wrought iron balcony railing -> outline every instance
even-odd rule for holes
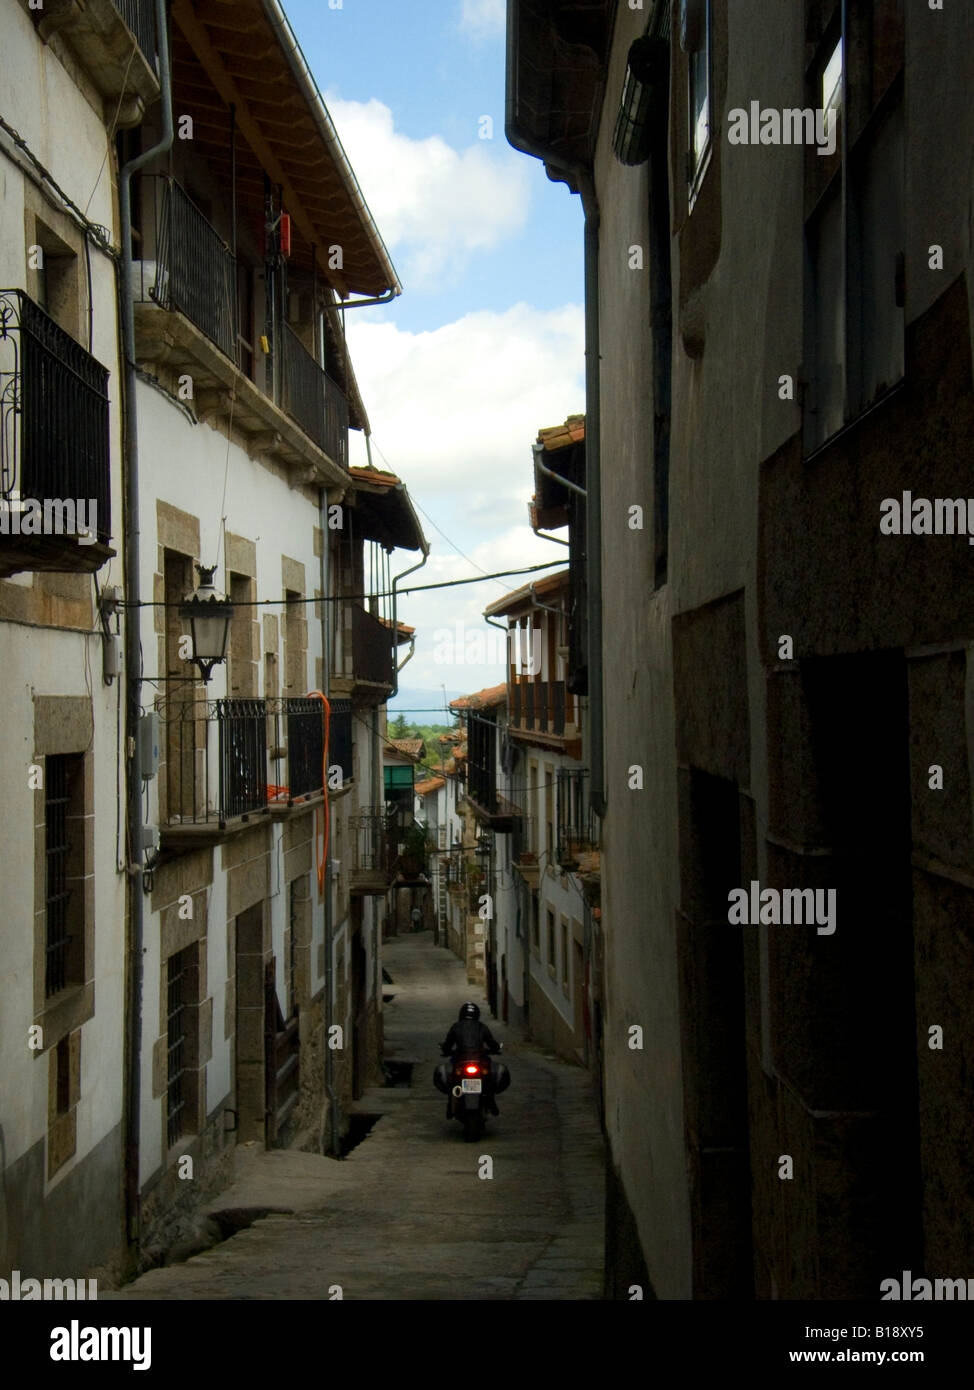
[[[291,328],[285,325],[283,341],[283,407],[331,459],[342,467],[347,469],[348,407],[344,393],[315,360]]]
[[[557,773],[558,859],[561,864],[576,863],[579,853],[592,851],[599,847],[599,821],[590,804],[589,770],[562,768]]]
[[[331,712],[329,739],[329,765],[341,767],[343,783],[353,779],[352,710],[351,701],[332,698],[330,702]]]
[[[6,532],[16,525],[21,535],[77,533],[90,526],[93,538],[106,545],[111,533],[108,371],[20,289],[0,290],[0,488]],[[44,522],[29,529],[21,524],[27,499],[39,503]]]
[[[151,291],[153,299],[163,307],[183,312],[227,357],[236,363],[237,331],[236,261],[225,241],[174,179],[166,177],[158,233],[158,253],[155,285]]]
[[[394,877],[398,855],[398,845],[395,830],[395,818],[382,808],[371,808],[349,818],[348,826],[352,841],[352,867],[351,886],[353,890],[383,893]]]
[[[155,0],[113,0],[114,5],[137,40],[143,54],[151,66],[155,64],[156,49]]]
[[[164,724],[165,763],[163,824],[223,827],[230,821],[294,805],[323,791],[323,708],[316,698],[247,699],[232,698],[204,701],[178,694],[160,705]]]

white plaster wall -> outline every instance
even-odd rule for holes
[[[52,1186],[60,1183],[121,1120],[125,952],[123,876],[116,872],[116,688],[103,685],[101,639],[96,636],[4,622],[0,624],[0,670],[3,674],[5,703],[0,729],[0,751],[7,774],[3,781],[0,865],[4,894],[0,941],[4,967],[0,981],[0,1075],[3,1079],[2,1129],[5,1161],[11,1164],[47,1133],[49,1055],[38,1056],[26,1047],[33,1006],[34,820],[43,817],[43,791],[27,789],[27,769],[34,751],[32,695],[91,696],[94,722],[93,755],[95,836],[94,857],[96,920],[94,957],[96,1015],[83,1026],[76,1154],[58,1172]],[[91,220],[113,227],[113,212],[105,125],[50,49],[41,44],[28,17],[15,0],[0,0],[0,33],[2,37],[0,112],[75,202],[88,209]],[[110,372],[114,545],[120,554],[121,507],[114,269],[102,252],[91,249],[93,321],[92,353]],[[27,273],[24,203],[26,178],[0,142],[0,288],[24,287]],[[120,582],[121,558],[99,570],[97,583]],[[30,573],[5,581],[29,589],[35,580]],[[87,324],[81,340],[87,347]]]
[[[5,671],[5,717],[0,723],[0,756],[8,773],[3,782],[3,832],[0,848],[5,903],[0,926],[3,971],[0,980],[0,1075],[3,1079],[3,1129],[6,1163],[12,1163],[47,1133],[49,1054],[39,1057],[28,1049],[28,1030],[33,1022],[34,898],[34,821],[43,818],[43,790],[28,789],[28,771],[33,753],[33,695],[87,696],[84,651],[88,642],[94,718],[95,915],[96,919],[94,972],[96,1013],[83,1027],[76,1153],[54,1177],[57,1183],[121,1120],[125,941],[124,926],[124,876],[116,873],[115,808],[115,689],[102,685],[100,638],[0,623],[0,670]]]

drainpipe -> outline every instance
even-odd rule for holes
[[[565,160],[522,133],[516,122],[516,56],[512,24],[508,26],[505,134],[512,147],[543,162],[550,173],[580,194],[584,212],[585,283],[586,405],[585,454],[586,476],[586,557],[588,572],[588,645],[591,764],[591,805],[601,819],[606,809],[604,765],[602,614],[601,491],[600,450],[601,419],[600,388],[599,247],[600,212],[592,173],[586,165]],[[565,478],[557,480],[568,487]]]
[[[399,581],[427,564],[429,553],[429,545],[425,538],[421,536],[422,544],[422,559],[394,577],[392,583],[392,627],[394,687],[389,699],[395,698],[398,693],[399,683],[398,676],[399,672],[398,655],[397,592]]]
[[[585,497],[585,491],[572,482],[563,478],[541,462],[539,456],[542,451],[541,446],[535,445],[534,448],[536,469],[544,475],[550,478]],[[570,542],[546,532],[542,531],[538,525],[532,523],[531,530],[539,538],[566,546],[570,546]]]
[[[339,1117],[334,1082],[334,1056],[329,1041],[333,1018],[332,992],[333,988],[333,921],[331,879],[331,844],[329,835],[329,851],[325,866],[324,889],[324,950],[325,968],[324,1001],[324,1032],[323,1036],[325,1093],[328,1102],[330,1133],[330,1152],[337,1156],[339,1152]],[[322,488],[320,494],[320,523],[322,534],[321,577],[322,604],[321,621],[322,663],[322,688],[326,698],[331,699],[330,680],[331,633],[329,592],[330,570],[330,558],[327,490]],[[326,775],[326,785],[323,790],[325,801],[324,813],[331,816]],[[322,1147],[324,1148],[324,1131],[322,1130]]]
[[[138,1245],[140,1237],[140,1143],[144,924],[142,866],[142,772],[139,735],[141,709],[140,578],[140,520],[132,245],[131,178],[152,160],[170,149],[173,141],[172,95],[166,0],[154,0],[162,107],[162,134],[157,144],[120,168],[118,181],[121,240],[120,286],[123,365],[123,424],[125,597],[128,612],[125,626],[126,724],[128,750],[127,800],[129,941],[128,978],[128,1048],[126,1090],[125,1185],[127,1234],[130,1244]]]

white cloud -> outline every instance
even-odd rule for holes
[[[506,0],[461,0],[459,21],[461,30],[478,39],[492,37],[504,33],[506,25]]]
[[[388,465],[402,477],[414,499],[479,567],[490,573],[547,560],[567,561],[567,549],[534,537],[527,522],[527,503],[534,489],[531,447],[541,429],[584,409],[584,322],[579,304],[545,312],[519,303],[504,312],[477,311],[428,333],[405,332],[389,321],[348,321],[350,352],[381,455],[374,449],[373,461],[379,468]],[[417,651],[402,679],[403,685],[475,690],[503,679],[503,670],[462,663],[437,664],[435,633],[461,622],[468,629],[490,634],[481,617],[484,606],[528,580],[514,575],[506,580],[413,594],[402,601],[401,617],[417,627]],[[476,572],[468,561],[460,558],[419,511],[432,550],[429,563],[408,582],[421,583],[464,577]],[[366,462],[363,437],[354,431],[350,439],[353,465]],[[394,557],[394,571],[404,568],[410,560],[404,552]]]
[[[400,272],[410,288],[453,281],[476,252],[489,250],[525,227],[529,212],[530,190],[530,162],[495,142],[480,139],[472,132],[473,143],[459,152],[438,135],[416,140],[396,131],[392,110],[375,98],[364,104],[328,95],[327,104],[357,178],[389,250],[402,248],[406,255]]]

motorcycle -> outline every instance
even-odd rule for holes
[[[483,1136],[488,1104],[494,1098],[489,1090],[491,1070],[490,1055],[484,1051],[456,1053],[443,1067],[443,1071],[448,1071],[448,1080],[445,1086],[439,1072],[434,1073],[434,1083],[448,1094],[448,1117],[457,1119],[463,1126],[465,1142],[474,1142]],[[507,1069],[502,1063],[495,1063],[495,1095],[510,1084]]]

